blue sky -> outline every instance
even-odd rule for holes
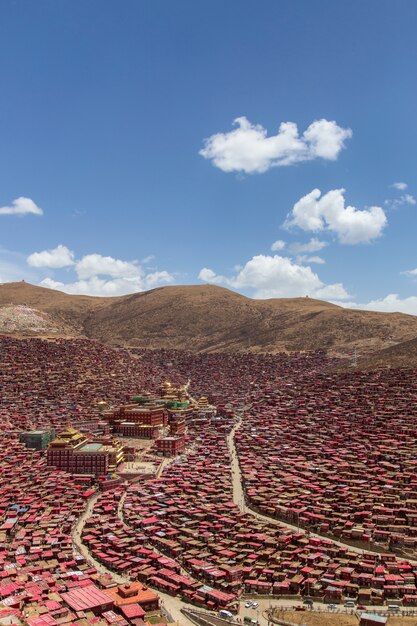
[[[416,248],[417,64],[417,3],[413,0],[313,0],[228,0],[126,0],[122,2],[103,0],[4,0],[0,5],[0,77],[2,89],[0,124],[0,281],[23,279],[75,293],[116,295],[167,284],[217,283],[254,297],[311,296],[379,310],[398,310],[417,314],[417,252]]]

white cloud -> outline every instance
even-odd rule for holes
[[[335,233],[341,243],[349,244],[368,243],[380,236],[387,221],[386,215],[381,207],[375,206],[363,210],[359,210],[352,206],[345,206],[344,189],[331,190],[322,196],[320,189],[314,189],[296,203],[288,216],[284,226],[288,228],[296,226],[305,231],[320,232],[325,230]]]
[[[333,283],[335,284],[325,285],[321,288],[315,290],[312,296],[319,299],[330,300],[343,300],[350,297],[344,287],[342,283]]]
[[[37,206],[35,202],[29,198],[23,197],[18,197],[17,199],[13,200],[9,206],[0,207],[0,215],[27,215],[25,214],[43,215],[43,209]]]
[[[49,277],[43,279],[39,284],[44,287],[57,290],[61,290],[64,291],[65,285],[65,283],[58,281],[55,280]]]
[[[416,203],[415,197],[410,194],[405,194],[400,197],[400,200],[402,200],[402,202],[406,204],[415,205]]]
[[[222,283],[227,284],[229,280],[223,276],[216,275],[214,271],[208,268],[202,268],[199,273],[198,278],[204,282],[212,284],[220,284]]]
[[[305,243],[296,242],[292,243],[289,247],[292,252],[297,253],[301,253],[305,252],[309,253],[316,252],[321,250],[328,245],[328,243],[320,240],[314,236],[309,242]]]
[[[129,281],[122,279],[114,279],[108,280],[100,278],[97,276],[93,276],[88,279],[75,281],[71,283],[65,283],[48,278],[41,281],[40,285],[65,292],[69,294],[100,296],[106,296],[123,295],[132,293],[136,290],[134,285]]]
[[[30,266],[39,268],[41,267],[52,268],[56,269],[74,265],[74,253],[65,246],[60,244],[56,248],[33,253],[27,257],[27,261]]]
[[[391,200],[387,200],[386,199],[385,204],[391,208],[396,209],[403,205],[416,205],[416,200],[413,195],[406,193],[408,194],[403,194],[398,198]]]
[[[308,295],[314,290],[322,287],[322,283],[317,275],[312,272],[311,268],[298,265],[289,259],[278,255],[271,256],[261,255],[257,255],[248,261],[233,281],[236,288],[252,288],[256,290],[255,297],[290,297],[294,295],[301,296]]]
[[[409,193],[405,193],[394,199],[389,199],[385,200],[385,205],[392,209],[396,209],[404,205],[416,205],[416,200],[413,195]],[[396,182],[391,185],[392,189],[393,188],[400,191],[405,191],[408,187],[407,183],[403,182]]]
[[[143,278],[143,282],[145,289],[152,289],[159,286],[163,284],[167,284],[175,282],[174,276],[167,272],[168,271],[162,270],[164,271],[156,271],[146,275]]]
[[[102,278],[98,276],[92,276],[87,279],[83,279],[68,283],[64,283],[50,278],[46,278],[40,282],[40,285],[54,289],[57,289],[70,294],[98,296],[111,296],[126,295],[154,288],[166,284],[174,282],[174,277],[166,271],[160,271],[134,279],[118,278]]]
[[[406,189],[407,189],[408,186],[407,183],[403,182],[396,182],[392,184],[391,187],[402,191]]]
[[[404,298],[400,298],[397,294],[390,294],[380,299],[376,299],[366,303],[346,302],[343,303],[339,302],[336,303],[344,307],[364,310],[384,312],[398,312],[413,315],[417,315],[417,296],[412,296]]]
[[[304,255],[298,255],[296,258],[296,262],[300,264],[311,263],[321,264],[325,264],[327,262],[321,257],[316,255],[312,256]]]
[[[274,251],[279,251],[284,249],[286,245],[285,241],[281,240],[276,240],[271,246],[271,250]]]
[[[206,268],[200,272],[199,277],[207,282],[227,285],[236,289],[252,289],[254,298],[290,297],[309,296],[319,298],[346,298],[350,297],[341,283],[326,285],[311,268],[299,264],[286,257],[278,256],[257,255],[250,259],[235,276],[228,278],[217,275],[213,270]]]
[[[344,145],[345,140],[352,136],[352,131],[338,126],[336,122],[323,119],[314,121],[300,137],[296,123],[288,122],[281,123],[277,134],[268,137],[266,129],[259,125],[252,124],[245,116],[234,119],[233,124],[238,127],[229,132],[215,134],[204,141],[204,146],[199,153],[205,158],[211,160],[215,166],[225,172],[262,173],[273,167],[291,165],[299,162],[322,158],[328,160],[336,160]]]
[[[136,262],[127,262],[108,256],[103,256],[99,254],[89,254],[84,256],[76,262],[76,270],[77,274],[80,279],[87,279],[99,275],[105,275],[114,278],[119,278],[134,279],[141,276],[141,269]]]
[[[28,263],[37,267],[59,268],[70,266],[76,275],[76,279],[68,282],[63,282],[49,276],[45,278],[40,282],[42,286],[63,291],[72,294],[83,294],[97,296],[108,296],[125,295],[150,289],[175,282],[174,276],[165,270],[160,271],[146,272],[144,268],[135,261],[125,261],[108,256],[104,256],[96,253],[86,255],[75,261],[73,253],[61,245],[53,250],[35,253],[28,258]]]
[[[344,147],[345,139],[349,138],[353,135],[351,129],[344,129],[337,125],[335,121],[329,121],[325,119],[313,121],[303,135],[304,140],[308,148],[311,158],[322,158],[328,160],[336,160],[340,152]]]
[[[407,270],[403,272],[401,272],[401,273],[407,276],[412,278],[416,278],[417,276],[417,268],[411,270]]]
[[[288,251],[296,254],[295,263],[299,265],[304,265],[308,263],[325,264],[325,260],[321,257],[316,255],[311,256],[304,254],[299,254],[305,252],[313,252],[321,250],[328,245],[326,242],[322,241],[317,238],[313,237],[306,243],[294,242],[288,246]],[[271,246],[271,251],[278,252],[284,250],[287,244],[282,240],[276,240]]]

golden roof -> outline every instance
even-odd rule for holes
[[[76,434],[81,434],[79,430],[71,426],[68,426],[65,430],[61,432],[61,437],[64,436],[70,436]]]
[[[80,439],[85,439],[86,437],[78,430],[70,426],[60,433],[58,437],[51,441],[49,445],[54,444],[66,444],[71,443]]]

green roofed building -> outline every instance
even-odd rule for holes
[[[55,431],[52,429],[48,430],[46,429],[38,430],[28,431],[20,433],[19,437],[19,441],[25,444],[28,448],[32,448],[38,450],[43,450],[47,448],[49,444],[55,437]]]

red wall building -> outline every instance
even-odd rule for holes
[[[103,414],[108,421],[111,428],[114,434],[119,434],[128,437],[135,437],[145,439],[156,439],[159,435],[161,431],[168,423],[168,413],[165,407],[160,405],[148,406],[139,406],[136,404],[124,405],[111,412],[107,412]]]
[[[145,426],[137,423],[131,422],[122,422],[116,424],[114,428],[114,433],[119,434],[126,437],[135,437],[143,439],[155,439],[158,437],[160,430],[158,427],[152,426]]]
[[[115,440],[102,439],[101,441],[92,441],[84,434],[73,428],[68,428],[49,444],[47,452],[47,464],[67,472],[74,474],[92,474],[96,476],[107,474],[108,471],[113,471],[124,458],[124,452],[122,444]]]
[[[159,439],[156,443],[157,451],[163,454],[163,456],[175,456],[180,453],[185,449],[185,438],[180,436],[169,436],[164,438]]]

